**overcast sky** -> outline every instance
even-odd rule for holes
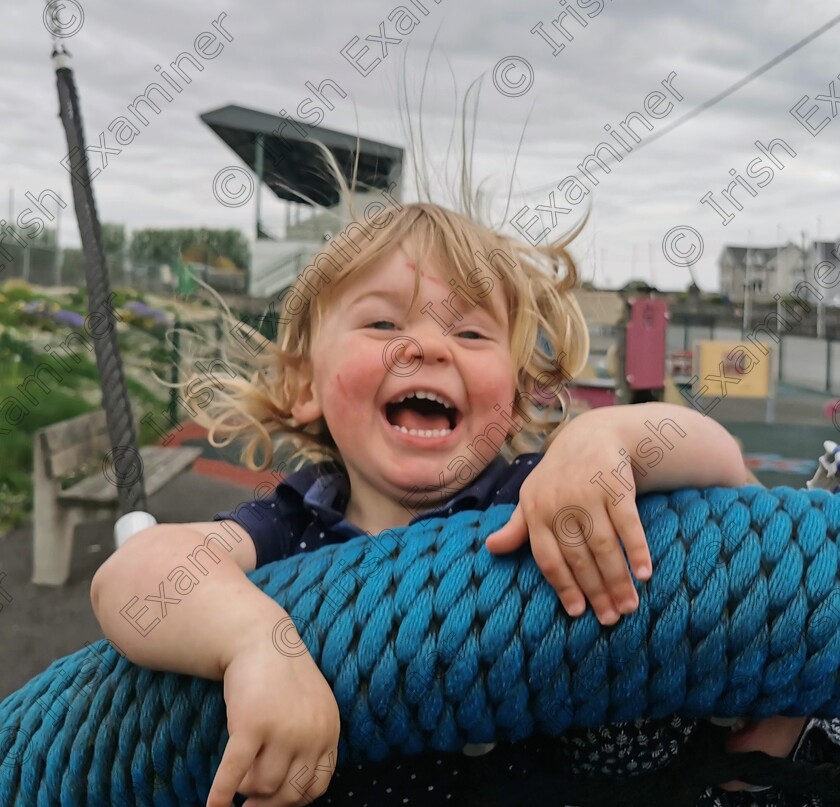
[[[124,222],[129,228],[195,226],[240,227],[252,238],[254,206],[222,206],[213,195],[213,176],[239,161],[197,116],[230,103],[274,113],[294,110],[310,94],[304,83],[332,79],[348,93],[324,114],[323,126],[406,146],[398,105],[404,56],[409,103],[416,119],[425,64],[429,61],[423,117],[429,163],[454,167],[448,143],[455,110],[470,83],[481,76],[473,172],[495,196],[494,216],[501,222],[513,183],[507,220],[526,204],[525,225],[537,204],[548,206],[550,190],[569,176],[582,176],[577,166],[601,141],[614,144],[624,159],[610,160],[611,172],[591,171],[599,183],[585,182],[593,216],[573,248],[586,278],[614,286],[639,276],[666,288],[685,288],[689,273],[665,260],[662,239],[676,227],[692,227],[703,239],[703,253],[694,267],[703,289],[718,289],[717,260],[724,243],[774,245],[780,225],[783,239],[840,238],[840,120],[832,120],[833,104],[817,95],[840,95],[840,24],[830,29],[721,102],[653,142],[622,152],[603,127],[617,127],[632,111],[645,114],[654,131],[635,129],[650,138],[833,19],[839,8],[829,0],[710,0],[690,2],[591,0],[518,0],[514,3],[443,0],[407,0],[403,11],[391,0],[268,3],[254,0],[233,3],[157,0],[119,4],[102,0],[52,0],[75,69],[88,143],[118,147],[108,127],[159,74],[184,50],[205,68],[161,109],[119,154],[111,154],[93,185],[102,222]],[[50,188],[71,201],[69,173],[59,164],[68,151],[59,119],[51,40],[37,2],[5,4],[0,39],[0,213],[7,218],[9,189],[14,189],[16,213],[28,204],[23,195]],[[777,146],[772,181],[756,162],[751,180],[744,169],[762,154],[754,144],[781,138],[797,154],[794,159]],[[733,168],[751,184],[755,197],[740,187],[735,192],[741,212],[722,199]],[[65,245],[79,244],[71,203],[61,221],[60,238]],[[267,229],[279,229],[284,210],[266,194],[263,219]],[[645,113],[645,100],[671,73],[674,93],[650,102],[659,119]],[[549,237],[557,237],[584,210],[581,203],[558,217]],[[382,44],[364,38],[379,34],[380,22],[389,40],[387,56],[364,77],[360,71],[382,56]],[[729,224],[700,198],[710,190],[725,212],[736,214]],[[369,45],[356,70],[340,52],[358,36],[350,55]],[[219,36],[198,41],[209,58],[195,57],[196,39],[204,30]],[[575,10],[560,21],[571,41],[550,23],[566,8]],[[559,49],[530,31],[540,22]],[[691,243],[688,235],[667,248],[685,253]],[[221,16],[230,41],[210,25]],[[815,134],[789,112],[806,96],[798,112]],[[400,34],[412,25],[407,9],[420,21],[409,34]],[[409,174],[405,198],[416,199]],[[523,138],[513,180],[514,155]]]

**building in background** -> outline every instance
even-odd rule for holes
[[[807,264],[810,281],[814,283],[814,271],[822,264],[830,264],[820,271],[821,282],[817,284],[824,296],[824,303],[833,306],[840,305],[840,272],[830,270],[832,266],[840,268],[840,240],[834,242],[816,241],[812,242],[807,252]]]
[[[829,262],[840,268],[840,250],[835,242],[814,242],[804,249],[790,242],[779,246],[761,247],[725,246],[719,258],[720,281],[721,293],[727,296],[731,302],[741,304],[745,299],[745,291],[749,283],[749,298],[756,303],[774,302],[776,295],[789,296],[799,283],[806,281],[823,292],[823,303],[830,305],[840,304],[840,287],[826,290],[823,284],[816,284],[814,277],[814,268],[823,262]],[[806,285],[796,295],[804,300],[818,301]]]
[[[251,264],[242,280],[243,290],[249,297],[268,298],[290,286],[315,255],[334,239],[337,249],[352,249],[342,232],[351,219],[341,204],[338,185],[316,143],[320,142],[328,149],[349,185],[355,173],[358,184],[354,197],[358,215],[373,210],[373,216],[387,206],[389,199],[400,199],[404,150],[398,147],[276,115],[234,105],[229,105],[203,114],[199,117],[234,153],[248,170],[233,165],[225,176],[218,175],[217,197],[229,192],[233,198],[219,198],[220,203],[238,207],[246,201],[255,205],[255,239],[251,252]],[[285,205],[285,221],[271,222],[270,233],[263,220],[261,190],[263,186]]]

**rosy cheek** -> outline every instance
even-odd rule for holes
[[[513,402],[515,391],[514,385],[507,376],[498,375],[494,377],[482,376],[474,376],[470,383],[471,389],[470,397],[475,401],[479,401],[490,406],[498,404],[504,408]]]

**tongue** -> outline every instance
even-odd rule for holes
[[[406,407],[398,407],[389,420],[394,424],[403,427],[408,430],[440,430],[449,428],[449,420],[445,414],[423,414],[413,409]]]

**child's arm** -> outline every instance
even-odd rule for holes
[[[253,542],[241,526],[227,520],[226,525],[237,534],[238,542],[216,522],[188,524],[159,524],[134,535],[98,569],[91,583],[91,599],[93,610],[105,635],[134,663],[145,667],[193,675],[220,681],[231,658],[242,647],[260,641],[271,641],[272,628],[278,621],[288,617],[287,612],[252,584],[243,574],[256,566],[256,554]],[[206,544],[218,562],[205,551],[197,552],[211,533],[226,540],[228,548],[215,539]]]
[[[618,469],[620,459],[616,452],[622,447],[635,462],[625,463],[620,472],[622,478],[630,482],[632,467],[637,493],[717,486],[735,487],[748,484],[743,458],[735,438],[715,421],[693,409],[665,403],[648,403],[597,409],[586,413],[575,420],[585,419],[580,425],[591,425],[596,436],[604,423],[612,422],[620,433],[619,444],[613,446],[616,454],[616,464],[603,469],[605,479],[609,474],[610,486],[618,491],[626,489],[611,471]]]
[[[691,409],[660,403],[598,408],[576,417],[553,436],[543,458],[522,484],[519,503],[507,525],[486,539],[487,550],[502,553],[514,550],[530,538],[532,552],[543,573],[556,590],[567,612],[575,617],[583,613],[588,598],[600,622],[613,625],[622,613],[631,613],[639,603],[622,549],[622,543],[637,579],[647,580],[652,570],[647,543],[635,503],[636,494],[654,490],[667,491],[686,487],[737,486],[748,484],[745,466],[737,443],[719,424]]]
[[[218,522],[158,525],[134,535],[97,570],[91,585],[91,604],[104,633],[132,662],[147,667],[223,681],[229,738],[206,803],[207,807],[229,807],[236,791],[248,796],[270,796],[279,807],[311,801],[325,792],[335,766],[340,724],[338,707],[330,687],[311,658],[286,611],[252,583],[244,574],[256,565],[256,552],[252,539],[239,524],[223,522],[241,540],[237,541]],[[211,535],[226,537],[227,547],[207,537]],[[206,544],[217,560],[202,549]]]

